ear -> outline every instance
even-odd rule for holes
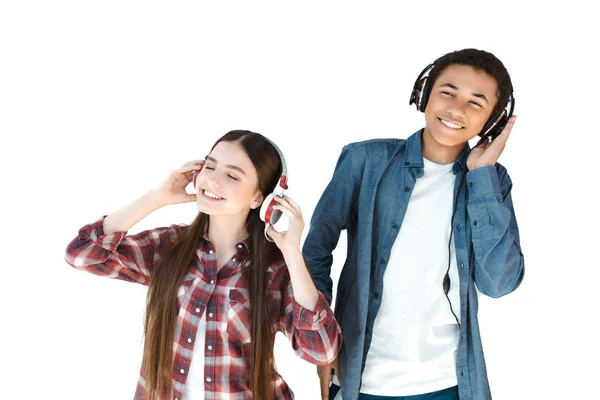
[[[264,201],[264,197],[260,191],[257,191],[255,195],[255,198],[250,207],[254,209],[260,207],[263,201]]]

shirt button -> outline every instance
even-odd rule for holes
[[[460,264],[460,268],[463,269],[464,269],[464,264],[462,261]]]
[[[212,380],[209,376],[208,378],[207,376],[206,381],[210,383]]]
[[[459,225],[457,225],[456,229],[458,229],[456,230],[460,232],[461,228],[461,226]]]
[[[396,224],[393,224],[392,227],[393,229],[397,229],[400,227]]]
[[[188,337],[187,340],[188,343],[192,343],[192,338],[190,337]]]
[[[210,283],[212,285],[216,282],[213,280],[211,280]]]
[[[477,220],[476,219],[473,223],[474,226],[477,226],[478,224]]]
[[[232,261],[235,262],[236,260],[236,258],[233,258]]]
[[[237,247],[241,249],[243,246],[242,244],[238,244],[238,246]]]
[[[197,314],[198,313],[201,311],[200,308],[196,308],[195,310]]]
[[[180,373],[183,374],[185,373],[185,370],[184,369],[180,369]]]
[[[209,312],[209,317],[212,318],[214,314],[211,312],[210,314]]]
[[[383,264],[381,265],[385,264],[385,260],[383,259],[381,259],[380,262],[380,264]]]
[[[473,183],[471,182],[469,182],[469,188],[472,188],[473,187]]]
[[[215,251],[211,250],[210,249],[209,254],[213,254],[214,252]]]
[[[214,348],[210,345],[208,345],[208,350],[212,350]]]
[[[409,188],[408,186],[404,188],[405,192],[409,192],[410,190],[410,186]]]

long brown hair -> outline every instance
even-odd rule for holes
[[[174,331],[177,314],[177,292],[195,255],[195,250],[202,244],[204,232],[208,232],[209,216],[200,212],[190,226],[186,227],[178,239],[164,253],[162,262],[155,270],[148,290],[145,329],[144,355],[142,368],[150,400],[169,398],[172,391],[172,376]],[[267,268],[270,262],[281,254],[276,246],[264,238],[264,222],[260,221],[259,209],[250,209],[246,222],[246,228],[250,236],[250,250],[248,258],[241,261],[242,269],[249,290],[251,324],[250,322],[251,342],[249,385],[254,399],[265,400],[273,400],[273,382],[274,372],[273,345],[278,317],[270,306],[270,298],[263,295],[268,292],[268,283]],[[282,164],[276,149],[262,135],[249,131],[236,130],[227,133],[213,145],[213,149],[220,141],[237,142],[242,146],[256,169],[258,177],[258,187],[264,197],[273,191],[282,172]]]

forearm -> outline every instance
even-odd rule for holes
[[[470,172],[468,176],[470,199],[467,205],[467,209],[472,225],[472,240],[475,259],[475,266],[474,277],[477,285],[481,292],[493,297],[499,297],[511,292],[518,287],[523,278],[524,264],[524,258],[520,247],[519,232],[510,193],[512,185],[507,175],[503,174],[502,180],[494,166],[487,168]]]
[[[156,191],[150,191],[145,194],[133,202],[117,211],[107,216],[104,220],[103,230],[105,234],[108,234],[116,232],[123,232],[127,231],[145,217],[163,206],[164,202]]]
[[[295,250],[283,252],[284,257],[290,276],[295,301],[303,307],[311,311],[314,311],[318,300],[318,292],[313,282],[302,255],[299,249],[295,249]]]

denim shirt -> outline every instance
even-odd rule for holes
[[[332,297],[332,281],[330,274],[334,251],[342,230],[347,230],[347,256],[339,280],[336,297],[335,314],[343,332],[343,344],[340,355],[343,400],[357,400],[360,389],[361,378],[372,337],[375,318],[380,307],[384,274],[393,244],[401,227],[414,185],[424,172],[421,137],[423,129],[405,139],[378,139],[349,144],[343,148],[332,178],[317,205],[311,220],[309,232],[303,247],[303,254],[316,286],[331,304]],[[520,248],[518,228],[511,198],[512,183],[506,169],[499,164],[467,171],[466,162],[469,148],[468,142],[452,168],[456,177],[454,195],[456,210],[452,222],[458,272],[461,308],[459,344],[456,365],[460,400],[491,399],[477,317],[478,305],[477,288],[481,293],[496,298],[514,291],[522,282],[524,271],[524,258]],[[398,301],[402,301],[402,293],[398,293]]]

